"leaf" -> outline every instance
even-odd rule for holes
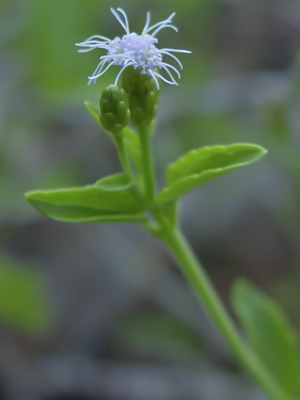
[[[44,289],[41,277],[35,269],[28,265],[13,260],[0,255],[0,320],[19,329],[31,332],[41,333],[50,327],[52,320],[52,314],[50,310],[49,304],[44,293]]]
[[[221,146],[203,147],[197,150],[192,150],[169,166],[167,170],[167,184],[162,190],[158,196],[157,201],[161,204],[176,200],[191,190],[213,178],[214,178],[236,168],[250,164],[255,161],[259,160],[267,151],[259,146],[251,144],[234,144],[227,146]]]
[[[138,221],[143,221],[147,218],[142,214],[142,210],[141,206],[129,189],[112,190],[104,189],[100,187],[89,185],[91,186],[45,191],[36,191],[30,192],[25,195],[26,199],[39,211],[46,216],[57,220],[69,222],[115,222]]]
[[[92,117],[100,126],[113,141],[115,141],[114,134],[113,134],[105,129],[102,125],[99,116],[100,110],[101,109],[90,102],[89,101],[85,101],[84,103],[87,110]]]
[[[277,303],[245,279],[238,279],[234,284],[231,295],[232,304],[235,312],[254,350],[257,354],[261,361],[283,388],[290,393],[300,390],[299,384],[300,380],[300,365],[296,340],[291,328],[287,320],[283,311]]]
[[[84,103],[87,110],[94,120],[101,126],[101,123],[99,117],[99,107],[97,107],[90,102],[89,101],[85,101]]]
[[[128,351],[150,359],[151,360],[164,360],[182,363],[184,361],[188,362],[197,361],[201,347],[199,340],[196,334],[180,321],[172,317],[160,312],[148,312],[138,312],[132,313],[122,321],[117,333],[114,337],[114,344]]]
[[[141,158],[140,141],[138,136],[135,132],[135,131],[127,127],[126,126],[122,131],[122,132],[124,140],[124,145],[129,158],[132,162],[138,172],[141,170]]]
[[[126,151],[130,159],[133,163],[137,170],[140,170],[141,156],[139,138],[133,129],[130,129],[127,125],[122,131],[123,138]],[[85,106],[87,110],[92,117],[97,122],[113,141],[115,141],[115,138],[113,134],[105,130],[102,125],[99,118],[99,108],[94,105],[88,101],[85,101]]]
[[[128,181],[128,176],[124,173],[120,173],[113,175],[102,178],[95,183],[95,187],[96,186],[103,190],[108,191],[115,191],[123,189],[127,189],[134,185],[133,184],[133,183]]]

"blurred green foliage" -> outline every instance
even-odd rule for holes
[[[115,253],[115,238],[105,226],[88,236],[88,228],[82,227],[77,245],[71,246],[76,229],[45,222],[25,201],[22,193],[37,188],[47,189],[93,183],[102,176],[120,171],[118,160],[109,141],[84,108],[83,102],[87,100],[97,105],[102,88],[113,82],[118,69],[113,67],[94,85],[87,86],[87,76],[93,72],[102,53],[92,52],[79,55],[74,44],[94,34],[101,34],[112,38],[124,32],[109,10],[110,7],[122,7],[126,10],[132,30],[139,32],[144,26],[147,10],[151,11],[153,24],[176,11],[174,22],[180,32],[166,30],[159,35],[159,46],[189,49],[193,54],[180,57],[184,67],[178,88],[163,86],[158,110],[157,133],[153,138],[159,179],[162,184],[166,165],[192,148],[237,142],[258,143],[269,151],[268,156],[255,166],[212,182],[188,196],[183,204],[183,226],[225,299],[233,276],[243,274],[249,275],[283,303],[298,331],[300,326],[298,287],[300,283],[299,225],[300,221],[299,94],[299,11],[294,0],[184,0],[130,0],[120,2],[115,0],[1,0],[0,8],[0,250],[43,262],[51,275],[61,271],[57,281],[65,288],[58,307],[67,306],[77,278],[82,286],[91,272],[87,267],[88,260],[77,259],[75,250],[87,242],[96,249],[101,248],[97,242],[111,234],[110,252]],[[18,330],[37,329],[48,324],[43,286],[37,273],[26,266],[0,258],[0,296],[3,306],[2,317]],[[148,319],[146,308],[141,315],[135,316],[121,329],[115,343],[138,354],[144,346],[163,359],[172,359],[173,348],[184,357],[194,351],[208,351],[204,346],[198,346],[178,321],[150,314]],[[102,250],[97,265],[100,271],[106,265],[116,265]],[[76,317],[84,297],[80,291],[72,311]],[[119,290],[108,288],[115,295],[118,303]],[[172,293],[174,298],[181,306],[181,297]],[[130,226],[124,236],[130,238]],[[136,246],[137,234],[132,240]]]
[[[293,394],[300,392],[300,362],[298,350],[299,345],[282,309],[277,303],[245,279],[239,279],[234,282],[231,299],[234,310],[248,338],[250,344],[261,360],[276,380],[288,393]]]
[[[151,361],[163,360],[169,362],[173,362],[180,363],[184,362],[189,363],[196,363],[201,349],[201,344],[196,334],[179,320],[160,312],[150,311],[148,313],[140,312],[133,313],[123,320],[120,324],[116,333],[112,338],[113,343],[122,354],[127,355],[132,354],[136,357],[148,358]]]
[[[8,258],[1,255],[0,258],[0,324],[21,331],[32,334],[43,334],[47,332],[52,324],[52,317],[50,307],[49,298],[45,289],[46,288],[41,275],[36,268],[23,263]]]

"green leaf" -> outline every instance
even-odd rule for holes
[[[266,150],[259,146],[251,144],[234,144],[227,146],[221,146],[203,147],[197,150],[192,150],[169,166],[167,170],[167,184],[162,190],[158,196],[157,201],[161,204],[176,200],[191,190],[213,178],[214,178],[236,168],[250,164],[259,159],[266,153]]]
[[[95,183],[95,187],[96,186],[105,191],[115,191],[124,189],[128,189],[133,186],[133,183],[129,181],[127,175],[124,173],[119,173],[114,175],[113,175],[102,178]]]
[[[35,269],[28,265],[21,263],[0,255],[0,320],[18,329],[32,333],[41,333],[49,328],[52,322],[52,314],[50,310],[50,306],[45,295],[45,289],[41,277]]]
[[[297,344],[295,337],[283,311],[277,303],[245,279],[238,279],[233,286],[231,296],[232,304],[235,312],[254,350],[263,363],[276,380],[288,393],[293,393],[300,390],[300,367]]]
[[[141,206],[129,189],[112,190],[108,190],[109,183],[105,189],[97,186],[90,186],[74,188],[44,191],[43,190],[30,192],[25,195],[26,199],[40,212],[46,216],[57,220],[69,222],[115,222],[138,221],[143,221],[147,218],[142,214],[142,210]]]
[[[190,329],[183,323],[175,318],[158,311],[151,312],[134,312],[127,316],[122,322],[117,332],[114,336],[114,344],[128,352],[137,354],[152,360],[161,360],[177,362],[181,364],[185,361],[188,362],[197,361],[201,347],[197,334]]]
[[[122,130],[123,139],[126,151],[130,159],[138,171],[140,170],[141,160],[141,156],[139,138],[135,131],[127,126]],[[99,107],[97,107],[88,101],[85,101],[85,106],[87,110],[92,117],[102,128],[109,136],[114,142],[115,140],[114,135],[104,129],[99,118]]]
[[[100,110],[99,107],[97,107],[90,102],[89,101],[85,101],[84,103],[87,110],[94,120],[101,126],[101,123],[99,118],[99,114]]]
[[[141,158],[140,141],[138,136],[135,131],[131,129],[128,126],[124,128],[122,132],[124,141],[124,145],[127,153],[134,166],[135,166],[138,173],[141,169]]]
[[[106,130],[103,126],[101,122],[99,117],[100,111],[100,107],[95,106],[95,105],[88,101],[85,101],[84,103],[87,110],[92,117],[100,126],[113,141],[115,141],[114,134]]]

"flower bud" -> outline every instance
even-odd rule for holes
[[[99,115],[102,126],[109,132],[115,134],[121,132],[123,128],[127,125],[130,119],[129,103],[128,98],[125,91],[121,88],[113,85],[108,85],[102,92],[100,100],[100,115]]]
[[[159,93],[152,77],[145,74],[141,74],[141,68],[134,69],[129,67],[124,70],[122,77],[122,86],[127,94],[129,99],[129,105],[131,117],[131,121],[134,125],[139,126],[142,124],[149,124],[154,118],[156,114],[157,105],[159,97]]]

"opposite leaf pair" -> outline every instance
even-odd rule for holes
[[[130,221],[143,222],[147,219],[142,213],[148,209],[143,207],[144,203],[137,194],[138,180],[129,181],[125,174],[118,174],[99,180],[96,184],[83,187],[45,191],[34,191],[26,194],[27,200],[41,213],[51,218],[68,222],[126,222]],[[250,144],[233,144],[235,145],[206,147],[190,151],[167,168],[167,182],[155,200],[160,207],[176,202],[186,193],[209,180],[229,171],[251,163],[262,157],[266,152],[262,147]],[[124,143],[130,159],[138,173],[141,155],[139,147],[139,139],[135,132],[127,128],[124,131]]]

